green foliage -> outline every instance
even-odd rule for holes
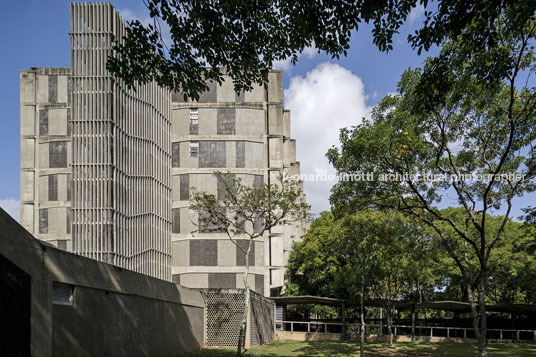
[[[373,41],[381,51],[392,50],[392,41],[412,9],[419,5],[427,9],[423,26],[408,38],[410,45],[420,51],[442,43],[446,39],[460,38],[470,52],[480,54],[501,45],[495,26],[504,21],[514,30],[522,28],[533,15],[536,8],[534,1],[510,0],[443,0],[432,3],[427,0],[362,0],[351,2],[336,0],[309,0],[287,1],[266,0],[254,1],[220,0],[205,1],[183,0],[147,0],[146,4],[154,23],[145,25],[135,20],[129,24],[125,38],[115,43],[116,54],[108,62],[107,68],[130,86],[137,81],[144,83],[153,80],[163,86],[183,93],[185,97],[197,99],[202,92],[208,89],[205,81],[212,80],[221,83],[223,71],[228,72],[235,82],[235,91],[251,89],[253,83],[266,84],[268,71],[275,61],[290,58],[293,64],[297,61],[299,53],[311,45],[335,58],[347,55],[352,31],[358,30],[361,22],[373,24]],[[170,29],[171,43],[165,43],[162,36],[162,22]]]
[[[460,39],[444,44],[439,57],[426,60],[424,71],[407,69],[398,85],[399,95],[385,97],[373,111],[371,120],[351,129],[343,129],[340,136],[341,149],[333,148],[328,153],[328,157],[340,175],[374,173],[374,181],[342,181],[333,186],[331,199],[337,213],[364,207],[393,209],[416,218],[441,242],[459,270],[462,283],[466,289],[474,320],[473,325],[479,344],[480,356],[486,356],[486,300],[492,265],[491,254],[505,236],[506,227],[510,220],[513,198],[535,191],[534,179],[536,175],[536,88],[529,86],[526,74],[536,70],[533,45],[536,26],[535,21],[529,21],[521,28],[502,27],[491,23],[498,40],[493,48],[475,51]],[[451,194],[456,198],[459,209],[440,210],[435,206]],[[505,215],[493,220],[490,215],[502,209]]]
[[[322,212],[320,217],[315,220],[301,242],[296,243],[289,258],[288,269],[291,282],[287,287],[287,295],[302,295],[306,294],[356,300],[360,297],[363,284],[368,297],[391,299],[414,298],[420,288],[424,292],[433,290],[435,277],[433,273],[434,265],[430,242],[417,225],[399,213],[374,211],[369,210],[346,215],[336,219],[332,213]]]
[[[309,214],[309,206],[303,201],[303,194],[296,181],[291,178],[280,176],[279,182],[272,184],[264,184],[260,188],[242,184],[241,180],[235,178],[230,174],[215,172],[214,174],[221,183],[223,199],[218,199],[216,195],[203,191],[194,191],[190,199],[191,203],[190,208],[197,213],[199,231],[206,232],[225,232],[233,242],[237,236],[245,235],[252,239],[258,238],[273,227],[286,221],[307,219]]]

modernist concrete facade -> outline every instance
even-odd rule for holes
[[[153,83],[128,89],[119,81],[114,81],[105,66],[107,58],[112,52],[112,38],[121,38],[125,31],[125,25],[111,4],[71,4],[71,68],[37,68],[21,73],[21,222],[29,231],[61,248],[95,259],[166,280],[171,280],[171,143],[169,135],[171,128],[171,93]]]
[[[195,215],[189,209],[189,196],[193,188],[218,194],[218,183],[212,172],[216,170],[232,173],[244,183],[258,186],[264,183],[274,183],[280,173],[299,174],[299,164],[296,160],[295,142],[290,135],[290,112],[283,109],[282,71],[270,71],[268,87],[256,86],[252,91],[236,94],[229,76],[220,86],[209,82],[209,90],[196,101],[185,102],[179,92],[172,95],[153,85],[139,87],[136,92],[125,90],[121,83],[113,81],[104,69],[111,34],[121,34],[125,27],[117,13],[109,4],[76,4],[71,6],[71,68],[37,68],[21,72],[21,224],[35,236],[60,248],[187,286],[199,288],[243,288],[244,256],[226,236],[218,233],[196,233]],[[300,239],[309,222],[284,222],[258,240],[253,245],[250,287],[264,295],[278,295],[284,285],[284,270],[293,241]]]
[[[192,190],[205,191],[218,195],[219,182],[213,174],[215,170],[230,173],[244,184],[256,186],[275,183],[280,173],[299,174],[299,164],[296,160],[296,142],[290,137],[290,112],[283,110],[283,80],[281,71],[271,71],[267,88],[255,86],[252,91],[236,94],[232,80],[227,75],[221,86],[209,82],[209,90],[201,95],[198,101],[184,102],[179,92],[173,96],[172,124],[172,155],[173,229],[172,233],[173,259],[173,281],[189,287],[210,288],[243,288],[244,255],[224,233],[191,233],[197,230],[194,213],[189,210],[189,195]],[[249,285],[256,291],[267,296],[279,294],[284,285],[284,270],[293,241],[301,238],[307,226],[307,221],[286,222],[256,240],[252,248],[250,278]],[[238,244],[247,244],[246,236],[236,237]]]

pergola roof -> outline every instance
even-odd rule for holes
[[[417,309],[431,309],[458,312],[471,312],[470,303],[455,301],[439,301],[423,302],[391,301],[392,306],[398,310]],[[274,297],[271,298],[276,304],[284,306],[289,305],[297,305],[312,304],[336,306],[342,306],[343,302],[346,307],[351,306],[360,306],[360,300],[347,300],[324,297],[305,295],[307,296],[296,296]],[[491,312],[536,314],[536,306],[521,304],[499,304],[497,305],[487,305],[487,311]],[[363,301],[365,306],[381,307],[385,306],[385,300],[379,299],[367,299]]]

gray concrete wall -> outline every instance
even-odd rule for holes
[[[199,291],[191,289],[57,249],[36,239],[0,208],[0,255],[15,265],[31,277],[30,319],[31,329],[31,352],[33,356],[141,355],[146,356],[163,355],[176,355],[183,352],[199,349],[203,343],[204,302]],[[53,282],[68,284],[73,287],[72,305],[52,304]]]
[[[21,158],[20,192],[21,208],[21,224],[37,237],[63,249],[71,250],[71,166],[72,158],[70,116],[70,68],[34,68],[20,72],[20,110]]]
[[[180,95],[173,95],[172,126],[173,157],[172,178],[172,204],[175,219],[172,240],[173,257],[172,266],[173,281],[189,287],[208,288],[242,288],[244,269],[237,254],[237,249],[224,233],[197,233],[196,215],[189,210],[189,194],[194,188],[216,195],[218,190],[217,179],[212,175],[215,170],[232,173],[236,178],[240,178],[243,184],[252,185],[256,182],[275,183],[280,173],[299,173],[299,167],[295,155],[295,141],[290,138],[290,112],[283,109],[282,71],[270,71],[268,88],[256,85],[251,92],[235,94],[231,77],[226,75],[222,85],[209,84],[209,89],[199,100],[185,102]],[[288,253],[293,241],[301,238],[306,226],[305,221],[296,231],[294,223],[289,222],[260,237],[255,243],[254,262],[251,267],[250,287],[266,296],[270,295],[273,289],[281,291],[284,285],[284,268],[288,260]],[[210,259],[199,259],[197,255],[208,255]],[[246,235],[235,239],[246,239]]]

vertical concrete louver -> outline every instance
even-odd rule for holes
[[[135,90],[129,89],[120,81],[114,80],[106,69],[107,58],[112,52],[112,40],[121,40],[125,30],[125,25],[116,10],[108,3],[73,3],[71,7],[71,65],[72,87],[71,117],[72,123],[72,249],[75,253],[166,280],[171,280],[171,145],[170,134],[171,94],[154,83],[136,86]]]

